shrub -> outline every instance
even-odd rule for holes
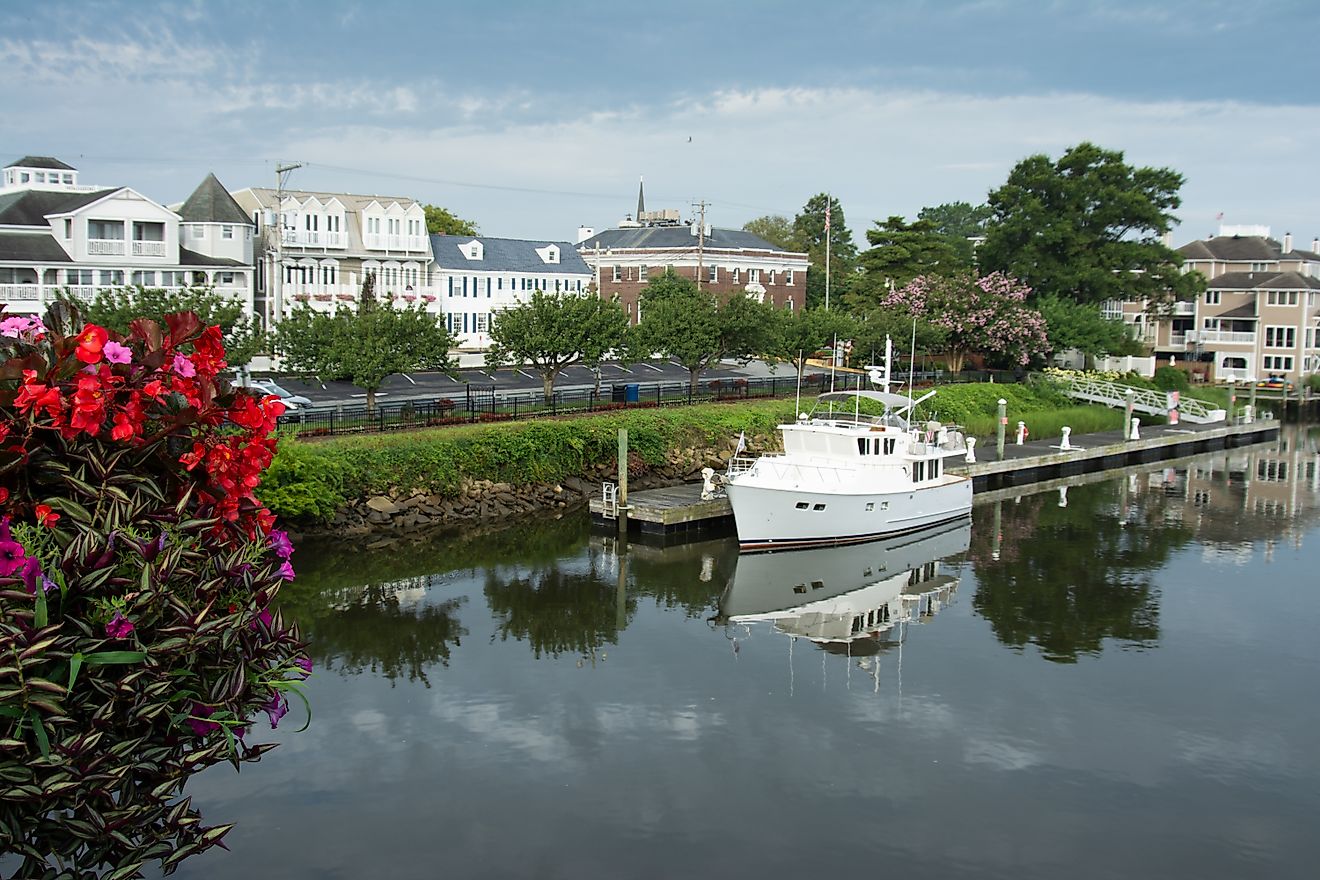
[[[1160,390],[1185,392],[1190,391],[1191,385],[1185,372],[1175,367],[1169,366],[1157,367],[1154,376],[1154,386]]]
[[[231,390],[217,375],[226,365],[218,327],[203,328],[192,313],[169,314],[166,328],[139,319],[126,337],[81,321],[67,305],[57,304],[42,319],[0,316],[0,620],[0,847],[25,859],[16,876],[138,876],[145,862],[157,859],[168,874],[181,859],[219,843],[230,826],[206,827],[187,800],[177,801],[188,775],[214,763],[254,761],[272,745],[247,745],[243,733],[263,709],[274,727],[311,666],[297,632],[270,606],[283,582],[293,577],[290,543],[252,492],[276,445],[270,435],[283,404]]]

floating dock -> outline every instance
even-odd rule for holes
[[[1141,426],[1140,440],[1124,439],[1121,430],[1071,437],[1069,449],[1061,449],[1059,438],[1016,444],[1008,440],[1001,460],[993,443],[976,449],[977,461],[970,463],[947,458],[946,470],[971,476],[975,493],[1059,480],[1078,475],[1113,470],[1272,441],[1279,436],[1280,422],[1265,418],[1246,425],[1196,424]],[[701,483],[632,492],[627,497],[628,530],[645,540],[676,543],[734,531],[732,510],[727,498],[701,499]],[[603,499],[593,499],[589,504],[594,523],[615,529],[618,522]]]

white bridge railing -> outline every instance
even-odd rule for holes
[[[1156,415],[1167,416],[1170,411],[1168,392],[1130,386],[1108,381],[1084,377],[1073,377],[1063,382],[1063,388],[1070,397],[1117,408],[1125,407],[1129,393],[1134,392],[1134,411]],[[1226,421],[1226,412],[1189,397],[1182,397],[1177,407],[1181,420],[1193,423],[1212,423]]]

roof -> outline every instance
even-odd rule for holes
[[[25,156],[8,164],[6,168],[13,167],[36,168],[51,169],[69,171],[76,171],[74,167],[52,157],[36,156]]]
[[[209,173],[206,177],[177,211],[184,222],[239,224],[254,225],[252,221],[223,186],[213,173]]]
[[[1246,319],[1253,319],[1257,318],[1255,303],[1246,303],[1222,313],[1211,316],[1217,318]]]
[[[180,246],[179,251],[179,265],[186,266],[204,266],[250,268],[250,265],[233,259],[204,255]]]
[[[414,198],[408,197],[293,190],[286,189],[282,192],[285,199],[291,198],[301,202],[313,197],[323,203],[336,199],[349,211],[358,211],[375,202],[385,206],[394,201],[405,207],[418,202]],[[277,207],[278,192],[272,188],[252,187],[244,191],[251,193],[261,206],[271,209]]]
[[[1214,290],[1246,291],[1263,290],[1320,290],[1320,279],[1310,278],[1295,272],[1229,272],[1207,281],[1207,289]]]
[[[117,190],[117,187],[85,192],[77,192],[54,190],[20,190],[0,195],[0,225],[15,225],[48,227],[47,215],[66,213],[96,201]]]
[[[1275,239],[1258,236],[1214,236],[1207,239],[1194,241],[1180,247],[1177,251],[1187,260],[1250,261],[1267,261],[1280,259],[1281,246]]]
[[[442,268],[463,271],[495,271],[555,274],[591,275],[592,271],[571,243],[564,241],[547,241],[512,239],[476,236],[430,235],[434,262]],[[483,245],[483,260],[471,260],[462,255],[461,246],[477,241]],[[559,263],[544,262],[536,249],[554,245],[559,249]]]
[[[50,233],[10,232],[0,232],[0,261],[7,262],[14,261],[43,263],[48,262],[71,262],[69,255]]]
[[[675,226],[658,226],[631,228],[616,228],[601,231],[577,245],[579,250],[602,249],[690,249],[695,252],[698,246],[698,238],[688,225]],[[704,240],[704,247],[711,249],[742,249],[763,250],[784,253],[794,253],[743,230],[712,228]]]

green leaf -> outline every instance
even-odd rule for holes
[[[37,738],[38,746],[43,757],[49,757],[50,753],[50,743],[44,725],[40,716],[34,709],[29,714]]]
[[[75,652],[70,659],[70,665],[67,690],[71,692],[77,677],[85,658],[81,652]]]
[[[38,586],[36,593],[34,617],[34,624],[38,629],[45,628],[48,624],[48,610],[45,591],[43,587]]]
[[[83,662],[87,665],[129,664],[142,662],[147,656],[146,652],[136,651],[106,651],[83,655]]]

